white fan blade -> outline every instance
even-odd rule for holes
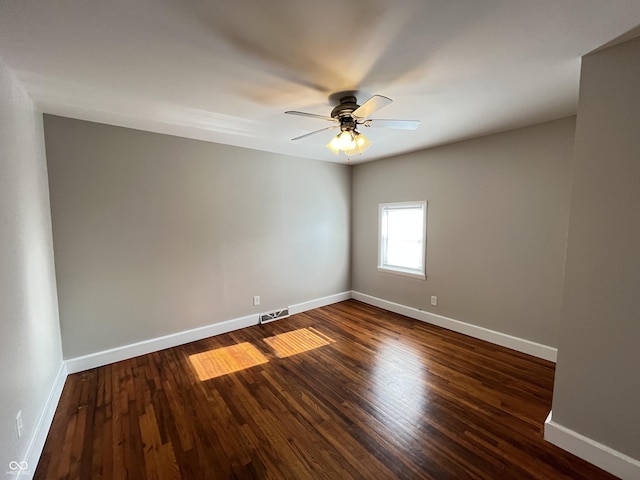
[[[296,141],[316,134],[329,130],[335,129],[339,127],[339,125],[336,125],[328,127],[318,130],[299,136],[292,139],[292,141]]]
[[[367,127],[382,128],[387,128],[407,130],[417,130],[420,125],[420,120],[402,120],[380,119],[370,119],[361,123]]]
[[[295,115],[320,119],[333,122],[337,121],[333,118],[328,116],[296,111],[286,111],[285,114]]]
[[[374,95],[352,113],[354,116],[361,118],[365,118],[369,116],[376,111],[388,105],[393,102],[390,98],[379,95]]]

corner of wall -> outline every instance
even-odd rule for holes
[[[544,435],[545,440],[624,480],[637,480],[640,476],[640,460],[634,459],[592,439],[574,431],[554,421],[551,410],[545,422]]]

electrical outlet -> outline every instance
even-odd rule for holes
[[[256,306],[260,305],[260,296],[254,296],[253,299],[253,305]]]
[[[22,412],[21,410],[17,413],[16,418],[16,431],[18,439],[20,439],[22,435],[23,427]]]
[[[431,296],[431,305],[433,306],[437,306],[438,304],[438,297],[436,296]]]

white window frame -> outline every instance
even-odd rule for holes
[[[427,239],[426,235],[427,225],[427,201],[410,201],[404,202],[385,203],[379,204],[378,221],[378,262],[377,271],[426,280],[426,247]],[[396,208],[410,208],[408,207],[421,208],[423,216],[422,247],[422,255],[421,264],[419,269],[415,269],[387,264],[384,261],[384,250],[386,247],[386,234],[382,231],[383,221],[383,216],[388,210]]]

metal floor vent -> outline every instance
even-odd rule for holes
[[[289,317],[289,311],[288,307],[280,310],[275,310],[271,312],[265,313],[260,315],[260,323],[262,324],[271,322],[280,319],[284,318]]]

